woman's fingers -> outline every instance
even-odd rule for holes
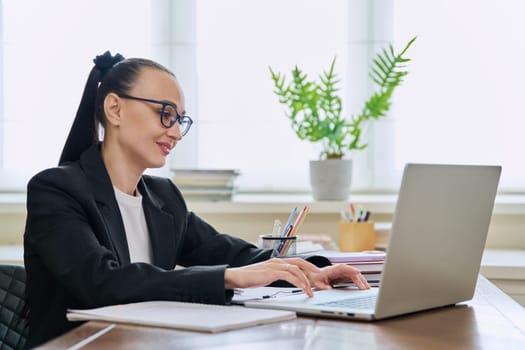
[[[366,279],[363,275],[359,273],[358,275],[355,275],[351,277],[352,282],[360,289],[369,289],[370,287],[367,280]]]
[[[360,289],[368,289],[370,287],[365,277],[361,274],[359,270],[344,264],[338,264],[323,268],[319,274],[310,274],[309,277],[312,284],[315,288],[322,289],[330,289],[332,285],[337,283],[351,281]]]
[[[346,282],[350,280],[360,289],[366,289],[370,288],[369,284],[359,270],[344,264],[333,265],[320,269],[306,261],[296,258],[289,258],[281,259],[275,258],[266,261],[238,268],[228,268],[225,273],[225,287],[230,289],[233,288],[244,288],[264,286],[278,280],[282,280],[288,282],[297,287],[302,289],[309,297],[313,296],[312,287],[320,289],[330,289],[333,284],[340,282]]]
[[[298,266],[291,264],[285,264],[283,274],[277,279],[284,280],[303,290],[308,296],[313,296],[312,288],[309,280],[305,274]]]
[[[301,289],[309,296],[313,296],[311,289],[311,285],[309,280],[303,271],[298,265],[303,266],[294,259],[287,261],[283,259],[270,259],[270,260],[255,264],[237,268],[227,268],[225,274],[225,287],[229,289],[236,288],[244,288],[264,286],[278,280],[284,280]]]
[[[271,270],[270,273],[275,272],[277,273],[276,277],[271,282],[278,280],[283,280],[288,282],[297,287],[302,289],[308,296],[313,296],[311,289],[311,285],[309,279],[301,268],[296,259],[271,259],[268,264],[268,266]]]
[[[320,272],[321,271],[318,267],[307,261],[303,259],[299,258],[274,258],[275,260],[280,261],[283,263],[292,264],[298,267],[306,273]]]

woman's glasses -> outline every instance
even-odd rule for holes
[[[150,99],[136,97],[124,94],[119,94],[120,98],[130,99],[144,102],[158,104],[163,106],[160,112],[160,120],[162,125],[166,128],[170,128],[177,123],[178,123],[179,130],[182,136],[185,136],[193,124],[193,120],[188,116],[181,116],[177,111],[177,106],[174,104],[168,102]]]

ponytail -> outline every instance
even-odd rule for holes
[[[77,113],[63,149],[59,162],[60,165],[66,162],[78,160],[82,152],[98,141],[98,127],[99,123],[95,118],[97,94],[99,84],[114,65],[124,59],[123,55],[117,54],[113,57],[108,50],[102,55],[98,56],[93,60],[95,64],[88,77]]]
[[[98,141],[99,135],[98,131],[99,125],[105,126],[104,100],[108,93],[124,94],[128,94],[136,80],[142,68],[147,67],[160,70],[174,76],[172,72],[163,66],[153,61],[147,59],[135,58],[124,59],[123,55],[117,54],[113,57],[108,50],[103,55],[97,56],[94,60],[95,65],[91,71],[87,80],[78,110],[64,147],[60,158],[59,165],[66,162],[78,160],[81,154],[92,145]]]

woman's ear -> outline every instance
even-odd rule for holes
[[[119,126],[121,122],[121,99],[116,93],[110,93],[105,96],[104,102],[104,110],[107,124],[117,126]]]

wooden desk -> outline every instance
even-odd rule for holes
[[[525,349],[525,309],[506,295],[485,278],[480,275],[474,299],[456,306],[403,316],[373,323],[300,317],[296,320],[214,334],[125,325],[117,325],[106,333],[86,344],[82,349],[189,349],[202,348],[211,349],[288,349],[347,349],[351,348],[372,349]],[[109,323],[89,322],[45,344],[41,349],[65,349],[74,345],[107,327]]]

